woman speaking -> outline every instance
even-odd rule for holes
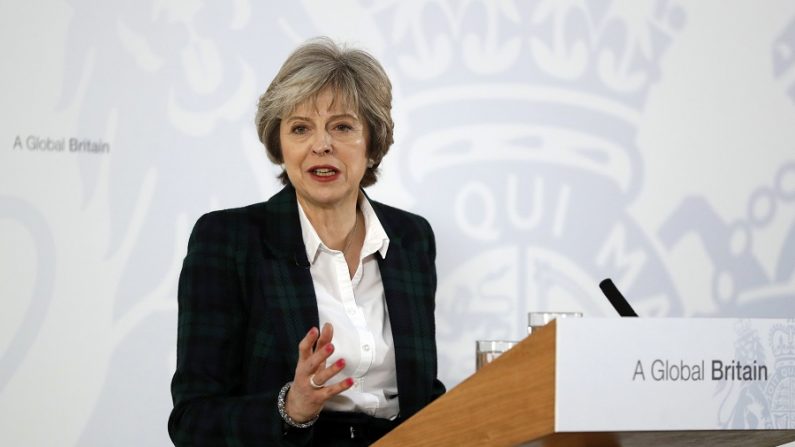
[[[193,230],[179,281],[179,312],[176,371],[172,383],[173,409],[169,421],[170,437],[177,446],[263,446],[268,445],[331,446],[369,445],[443,393],[445,388],[438,379],[434,316],[435,274],[435,238],[426,219],[370,200],[362,189],[376,182],[379,165],[393,142],[391,83],[381,65],[365,51],[340,47],[323,37],[303,44],[290,55],[258,103],[256,128],[271,160],[282,166],[283,189],[267,201],[242,208],[213,212],[200,217]]]

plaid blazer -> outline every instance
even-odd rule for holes
[[[277,394],[282,386],[293,378],[298,356],[298,344],[312,326],[319,326],[317,303],[302,238],[295,191],[290,185],[267,201],[242,208],[212,212],[201,217],[193,229],[180,277],[178,294],[179,308],[176,370],[171,387],[174,405],[168,424],[170,437],[177,446],[219,446],[312,445],[312,429],[285,431],[277,407]],[[437,378],[437,356],[435,340],[434,303],[436,284],[434,235],[428,222],[422,217],[372,201],[372,206],[391,241],[387,255],[383,260],[377,254],[394,341],[401,420],[408,418],[444,392],[444,387]]]

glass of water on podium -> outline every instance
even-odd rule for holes
[[[544,326],[553,320],[561,318],[580,318],[584,315],[580,312],[530,312],[528,315],[528,334],[531,335],[535,329],[536,330]]]
[[[480,369],[483,366],[491,362],[518,343],[517,341],[495,340],[476,340],[476,371]]]

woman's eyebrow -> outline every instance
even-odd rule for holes
[[[343,112],[345,113],[340,113],[329,116],[328,120],[343,118],[350,118],[355,120],[360,121],[357,115],[347,112]],[[292,115],[283,120],[288,123],[292,121],[304,121],[311,122],[312,120],[308,117],[296,115]]]
[[[312,121],[307,117],[300,116],[294,115],[290,115],[292,116],[289,116],[283,121],[288,122],[297,120],[308,121]]]
[[[359,119],[357,115],[350,113],[346,112],[344,113],[340,113],[330,116],[330,119],[345,118],[343,117],[351,118],[358,121]]]

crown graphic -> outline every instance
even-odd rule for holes
[[[771,350],[776,359],[777,363],[785,361],[790,362],[795,360],[795,319],[788,320],[786,324],[780,324],[773,326],[770,332],[770,342]]]
[[[753,327],[750,320],[744,319],[736,321],[735,327],[735,331],[737,335],[737,339],[735,343],[735,354],[737,359],[745,361],[762,360],[759,356],[763,356],[763,352],[757,331]]]
[[[579,92],[589,95],[596,94],[606,102],[638,109],[645,102],[647,90],[659,76],[659,63],[675,32],[684,25],[684,16],[680,6],[669,0],[659,0],[638,5],[628,5],[621,2],[590,2],[555,0],[514,4],[507,2],[470,2],[453,5],[434,2],[406,5],[400,4],[379,13],[388,14],[387,24],[392,25],[393,47],[398,68],[410,78],[420,82],[431,82],[440,78],[446,85],[465,84],[476,79],[480,82],[513,82],[517,85],[545,86],[553,91]],[[427,18],[431,16],[441,16],[430,29]]]
[[[389,53],[384,55],[389,69],[402,73],[396,88],[402,97],[394,106],[400,122],[412,122],[411,128],[421,128],[422,137],[410,142],[411,174],[417,179],[439,168],[493,161],[526,161],[556,165],[609,177],[624,192],[632,190],[641,165],[633,139],[651,87],[659,78],[661,60],[675,33],[684,25],[684,14],[677,4],[669,0],[641,3],[613,2],[549,1],[530,2],[396,3],[396,7],[379,10],[379,21],[392,26]],[[431,130],[421,127],[433,122]]]

